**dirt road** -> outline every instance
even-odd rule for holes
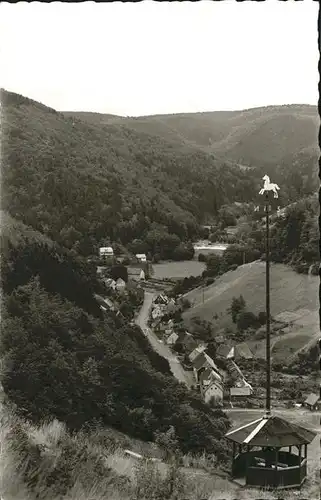
[[[151,308],[153,297],[158,294],[145,291],[144,302],[142,307],[135,321],[136,323],[142,330],[148,339],[151,345],[156,352],[163,357],[168,360],[172,373],[178,381],[183,383],[190,388],[193,383],[193,374],[184,370],[176,356],[175,357],[167,345],[161,343],[153,331],[149,328],[147,323],[149,316],[149,312]]]

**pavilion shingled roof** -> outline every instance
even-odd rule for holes
[[[276,416],[264,417],[251,422],[227,433],[226,438],[240,444],[247,444],[253,446],[264,446],[281,447],[306,444],[310,443],[316,435],[316,433],[310,430],[301,427]]]

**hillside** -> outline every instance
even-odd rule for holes
[[[152,134],[156,137],[161,137],[177,148],[182,145],[198,149],[232,164],[236,163],[241,170],[250,172],[252,177],[259,179],[267,172],[282,188],[283,202],[288,203],[318,190],[318,163],[319,150],[318,141],[319,119],[317,106],[294,104],[295,105],[271,106],[239,111],[221,111],[198,113],[185,113],[170,115],[161,115],[137,117],[118,117],[96,113],[66,113],[67,116],[74,116],[98,125],[111,124],[121,124],[137,132]]]
[[[140,328],[129,325],[127,321],[111,312],[103,313],[93,295],[101,290],[95,274],[84,260],[76,257],[55,243],[48,244],[42,236],[7,217],[7,223],[2,230],[1,278],[2,282],[2,326],[1,345],[2,361],[5,367],[2,374],[2,386],[10,403],[16,404],[16,412],[36,424],[55,418],[66,424],[68,430],[73,431],[99,423],[103,427],[111,427],[132,437],[147,441],[153,441],[157,432],[166,432],[171,424],[177,429],[177,439],[182,452],[201,453],[205,450],[216,455],[221,460],[226,454],[221,439],[229,424],[224,414],[219,410],[215,413],[204,403],[196,393],[189,392],[171,376],[167,361],[153,351]]]
[[[121,123],[138,131],[156,135],[177,143],[193,144],[205,150],[224,155],[241,163],[254,166],[257,162],[266,164],[281,163],[290,156],[295,157],[303,152],[312,155],[318,154],[318,143],[317,139],[319,122],[317,107],[308,105],[287,105],[283,106],[271,106],[239,111],[225,111],[147,116],[132,118],[118,117],[110,115],[86,113],[65,113],[69,116],[75,115],[80,118],[100,124]]]
[[[215,214],[222,204],[237,200],[246,202],[257,189],[255,180],[230,162],[225,162],[212,155],[182,144],[175,146],[163,138],[147,134],[119,124],[98,125],[64,115],[31,100],[2,90],[2,207],[13,216],[78,253],[85,255],[96,254],[99,245],[111,240],[127,245],[136,238],[146,238],[149,231],[155,231],[178,236],[178,243],[196,237],[200,231],[199,225],[207,214]]]
[[[271,269],[271,317],[276,317],[281,313],[293,312],[291,322],[292,326],[290,331],[280,337],[273,339],[272,344],[272,356],[279,357],[281,352],[284,359],[317,340],[319,334],[318,295],[319,277],[315,276],[299,274],[282,264],[272,264]],[[222,328],[232,328],[231,316],[226,312],[232,302],[233,297],[243,296],[248,310],[256,314],[265,310],[265,262],[257,261],[239,267],[235,270],[228,272],[216,279],[215,283],[205,288],[203,301],[203,291],[200,289],[187,293],[185,297],[191,301],[192,307],[183,313],[183,318],[188,323],[194,315],[211,322],[216,331]],[[258,357],[265,357],[264,337],[260,342],[252,339],[248,339],[251,347]],[[218,318],[213,318],[217,312]]]

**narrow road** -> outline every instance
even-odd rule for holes
[[[160,342],[156,335],[154,333],[148,326],[147,321],[148,323],[149,313],[152,305],[153,297],[158,294],[145,291],[144,296],[144,302],[140,311],[135,321],[136,323],[142,330],[148,339],[151,345],[156,352],[163,357],[168,360],[172,373],[178,381],[184,383],[189,389],[193,383],[193,374],[184,370],[176,356],[175,357],[168,346]]]

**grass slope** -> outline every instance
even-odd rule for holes
[[[297,312],[297,316],[288,332],[272,340],[272,356],[278,357],[295,355],[299,350],[312,344],[319,335],[318,294],[319,278],[296,273],[287,266],[280,264],[272,264],[271,269],[271,314],[273,318],[280,313],[287,311]],[[203,290],[190,291],[186,296],[192,303],[192,308],[183,313],[184,320],[188,322],[194,315],[211,322],[218,329],[232,326],[231,316],[226,312],[235,296],[243,295],[248,309],[256,314],[265,310],[265,262],[257,261],[239,267],[235,270],[224,274],[204,290],[204,304],[203,302]],[[259,357],[265,357],[264,341],[250,341],[251,347]],[[216,321],[213,317],[216,313],[220,316]]]

